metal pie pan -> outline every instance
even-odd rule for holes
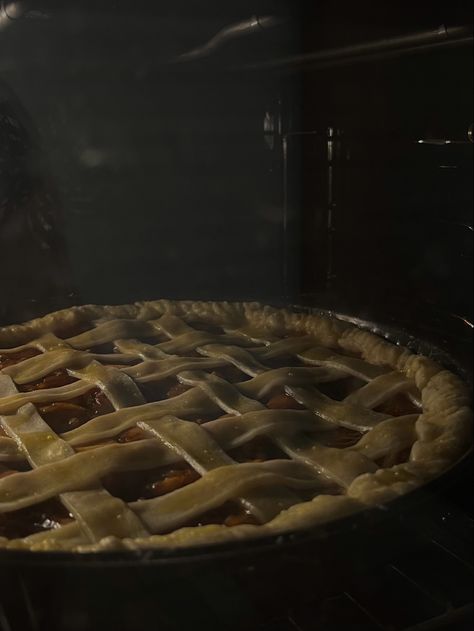
[[[235,542],[166,549],[162,548],[143,549],[138,551],[117,551],[89,553],[51,552],[38,552],[7,550],[0,551],[0,563],[10,565],[36,567],[61,567],[80,566],[89,568],[110,566],[114,567],[143,565],[147,566],[200,564],[217,561],[271,556],[275,551],[297,553],[301,549],[326,547],[330,541],[372,533],[383,535],[390,523],[390,530],[406,515],[417,511],[422,512],[426,503],[430,503],[437,494],[466,479],[466,473],[472,469],[474,459],[472,448],[462,459],[440,477],[413,491],[382,506],[370,508],[356,514],[305,530],[300,530],[277,536],[267,536]],[[413,352],[428,356],[459,375],[465,380],[472,383],[472,374],[469,368],[461,363],[447,351],[413,336],[407,331],[328,310],[292,305],[291,310],[340,319],[372,332],[398,345],[405,346]]]

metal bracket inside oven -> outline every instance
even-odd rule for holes
[[[279,26],[284,22],[281,19],[274,16],[257,16],[255,15],[250,18],[227,26],[220,31],[207,42],[179,56],[175,61],[178,62],[185,62],[192,61],[208,57],[224,46],[228,42],[242,37],[246,37],[250,35],[261,33]]]
[[[285,268],[287,276],[284,283],[287,287],[291,286],[291,274],[295,264],[294,257],[295,251],[294,242],[301,240],[301,235],[295,234],[298,230],[303,231],[302,223],[304,215],[317,214],[321,216],[319,223],[320,229],[317,234],[309,235],[309,239],[314,243],[315,260],[311,264],[319,269],[305,270],[318,278],[312,285],[319,284],[323,290],[331,289],[336,278],[335,254],[337,215],[340,205],[338,198],[339,169],[342,153],[342,131],[333,125],[323,131],[289,132],[283,136],[284,193]],[[307,207],[301,195],[301,187],[308,185],[302,179],[309,180],[309,174],[304,174],[303,166],[296,162],[295,155],[301,155],[301,142],[312,142],[319,146],[317,150],[320,154],[321,173],[314,174],[318,181],[312,194],[311,208]],[[300,191],[295,196],[293,192],[295,185]],[[295,142],[299,147],[291,148]],[[320,255],[317,261],[316,255]]]

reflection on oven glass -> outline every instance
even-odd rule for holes
[[[0,86],[0,263],[0,285],[2,289],[2,299],[0,303],[0,323],[30,318],[42,312],[65,305],[72,291],[70,274],[61,229],[61,205],[52,180],[47,170],[47,160],[42,153],[39,139],[20,104]]]

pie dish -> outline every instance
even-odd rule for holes
[[[0,548],[86,552],[186,547],[276,535],[310,528],[389,501],[415,489],[449,469],[470,449],[472,422],[469,390],[462,380],[433,361],[336,318],[277,309],[253,303],[211,303],[165,300],[121,306],[86,306],[67,309],[21,325],[0,328]]]

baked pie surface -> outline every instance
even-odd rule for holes
[[[0,547],[39,550],[91,551],[190,546],[280,534],[317,525],[396,498],[414,489],[448,469],[470,448],[472,423],[469,390],[459,378],[436,363],[334,318],[288,312],[252,303],[214,303],[157,301],[114,307],[76,307],[21,325],[0,329]]]

